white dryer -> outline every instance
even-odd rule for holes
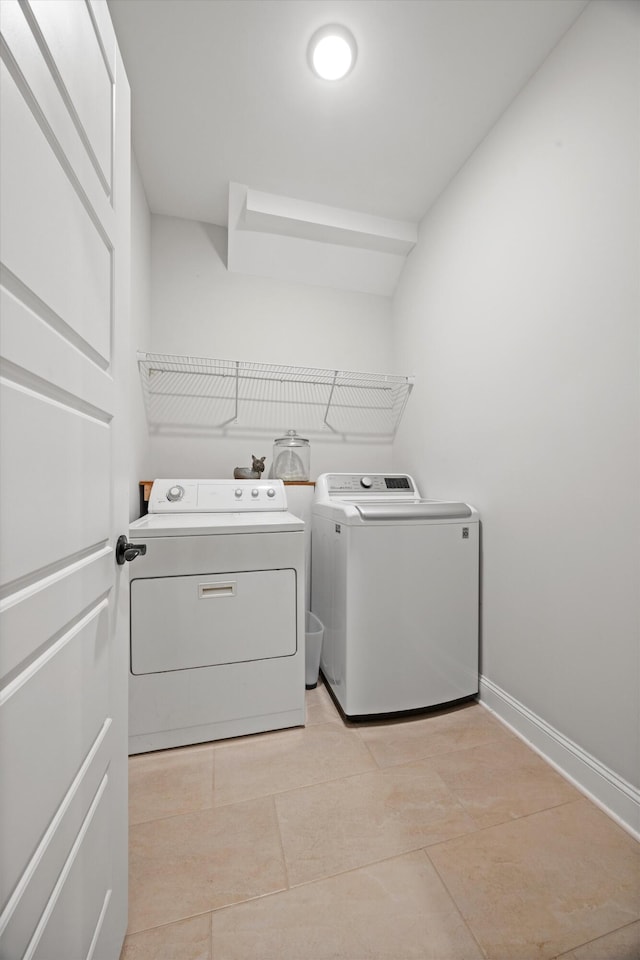
[[[131,631],[129,749],[130,754],[305,724],[304,522],[287,511],[286,491],[281,480],[201,480],[159,479],[153,483],[147,515],[129,525],[130,551],[143,542],[147,552],[137,557],[131,571]]]
[[[479,515],[469,504],[422,499],[411,476],[404,474],[339,474],[323,474],[317,479],[312,515],[312,609],[325,627],[321,665],[322,672],[337,705],[347,718],[361,718],[418,711],[468,699],[478,693],[479,615]]]

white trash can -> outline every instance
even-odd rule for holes
[[[323,640],[324,627],[320,620],[311,612],[307,610],[305,618],[306,656],[306,663],[305,682],[307,690],[317,687]]]

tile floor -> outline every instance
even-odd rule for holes
[[[120,960],[478,960],[640,960],[640,845],[477,704],[395,723],[344,724],[324,687],[307,692],[307,727],[133,757],[130,761],[130,924]]]

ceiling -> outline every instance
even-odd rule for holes
[[[231,180],[263,191],[400,220],[418,221],[584,8],[589,0],[108,0],[132,90],[134,147],[152,212],[226,226]],[[306,43],[317,28],[328,23],[342,23],[354,33],[359,48],[356,66],[344,81],[328,82],[314,78],[306,63]]]

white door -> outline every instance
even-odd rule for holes
[[[54,960],[117,960],[126,926],[126,717],[128,584],[126,568],[114,564],[114,539],[127,529],[126,418],[122,414],[129,294],[129,91],[105,0],[2,0],[0,7],[1,48],[0,339],[0,534],[0,958]]]

